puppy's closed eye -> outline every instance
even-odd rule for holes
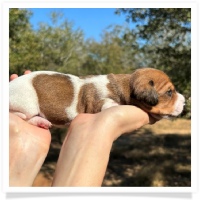
[[[170,89],[165,93],[170,97],[172,96],[172,90]]]

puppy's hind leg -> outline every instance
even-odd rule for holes
[[[47,129],[51,128],[52,125],[51,122],[50,122],[46,119],[42,117],[38,116],[34,116],[28,119],[28,118],[24,113],[18,112],[11,112],[16,115],[22,119],[28,122],[29,124],[40,127],[41,128]]]
[[[29,123],[33,125],[37,126],[41,128],[47,129],[51,128],[52,124],[51,122],[50,122],[46,119],[39,116],[35,116],[33,117],[27,121]]]

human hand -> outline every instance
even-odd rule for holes
[[[50,132],[48,130],[44,129],[31,125],[14,114],[10,113],[9,118],[9,186],[31,186],[45,159],[49,149],[51,138]]]
[[[49,131],[45,129],[34,126],[28,123],[17,116],[11,113],[10,112],[9,119],[9,186],[31,186],[37,174],[41,167],[48,152],[50,144],[51,139],[51,135]],[[12,80],[18,77],[18,75],[14,74],[9,79]],[[26,71],[25,73],[30,73],[30,71]]]
[[[95,114],[79,114],[72,122],[69,128],[67,136],[64,142],[59,156],[53,181],[52,186],[101,186],[105,173],[107,166],[112,145],[114,141],[123,134],[129,132],[133,131],[141,127],[146,124],[150,123],[154,123],[146,112],[134,106],[115,106],[102,111],[102,112]]]

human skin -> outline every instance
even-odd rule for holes
[[[51,135],[49,130],[43,129],[29,124],[14,114],[10,113],[9,116],[9,186],[31,186],[45,159],[49,149],[51,139]]]
[[[115,106],[102,111],[102,112],[94,114],[79,114],[70,124],[67,135],[62,145],[54,176],[52,186],[101,186],[107,166],[112,145],[115,140],[123,134],[136,130],[146,124],[155,122],[146,112],[134,106],[121,105],[123,106]],[[51,138],[50,132],[48,130],[31,125],[14,114],[10,113],[9,129],[9,151],[10,155],[9,162],[9,180],[10,186],[31,186],[44,161],[49,149]]]
[[[137,129],[144,125],[149,123],[149,117],[147,113],[136,107],[132,106],[117,106],[105,110],[97,114],[81,114],[73,120],[71,124],[68,132],[68,136],[65,140],[63,144],[57,164],[52,186],[101,186],[109,160],[109,157],[112,145],[115,140],[124,133],[126,133]]]

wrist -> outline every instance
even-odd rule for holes
[[[126,106],[121,106],[113,107],[109,109],[107,109],[107,113],[108,111],[110,116],[109,118],[110,122],[110,127],[112,127],[113,131],[112,130],[113,136],[112,134],[113,140],[114,141],[115,140],[122,135],[122,134],[131,132],[138,129],[147,124],[150,122],[149,115],[145,112],[139,108],[134,106],[128,106],[124,105]]]

